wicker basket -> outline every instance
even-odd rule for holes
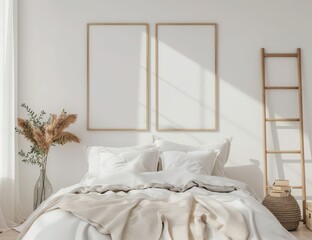
[[[298,204],[296,200],[293,196],[289,195],[291,196],[282,197],[278,197],[266,196],[262,203],[264,206],[268,208],[279,221],[283,227],[287,229],[289,231],[296,230],[298,227],[301,217],[301,212]]]

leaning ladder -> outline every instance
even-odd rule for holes
[[[267,158],[268,154],[300,154],[301,166],[301,186],[291,186],[292,189],[302,189],[302,203],[303,221],[305,224],[306,218],[305,211],[306,203],[306,191],[305,170],[304,147],[303,120],[302,88],[301,56],[301,50],[302,49],[298,48],[296,53],[266,53],[264,48],[262,48],[261,52],[262,80],[262,88],[263,110],[263,118],[264,140],[264,189],[265,195],[268,195],[268,190],[272,187],[268,185],[267,162]],[[300,140],[300,150],[267,150],[267,122],[299,122]],[[267,118],[266,90],[294,90],[298,91],[299,103],[299,118]],[[288,57],[297,59],[298,79],[298,86],[266,86],[266,77],[265,58],[273,58],[281,58]]]

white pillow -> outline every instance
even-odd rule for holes
[[[194,173],[199,174],[211,175],[215,162],[218,153],[215,151],[201,151],[187,152],[187,153],[179,151],[167,151],[162,153],[162,166],[163,170],[170,170],[177,169],[181,168],[186,169]]]
[[[105,150],[103,151],[108,151],[116,153],[120,153],[125,152],[136,150],[141,150],[151,148],[155,148],[156,146],[156,144],[155,143],[151,143],[149,144],[139,145],[123,147],[113,147],[95,146],[84,146],[84,150],[86,155],[86,158],[88,163],[93,160],[99,157],[97,156],[98,151]]]
[[[117,173],[124,172],[135,172],[137,173],[142,172],[146,172],[157,171],[158,157],[158,150],[155,148],[151,149],[147,149],[127,152],[119,153],[120,154],[104,151],[98,152],[100,160],[99,164],[93,164],[89,170],[91,170],[90,175],[96,175],[102,177]]]
[[[112,174],[118,171],[127,171],[127,169],[130,171],[157,171],[158,155],[158,151],[155,147],[155,144],[147,144],[145,145],[139,145],[135,146],[118,148],[116,147],[90,146],[85,147],[86,156],[88,164],[88,171],[86,175],[83,180],[94,177],[101,177],[106,174]],[[113,158],[116,162],[116,165],[113,164]]]
[[[215,163],[212,173],[213,176],[218,176],[225,177],[224,166],[226,163],[228,159],[230,150],[230,139],[225,139],[222,141],[214,143],[196,146],[192,146],[180,144],[168,141],[161,139],[156,139],[155,142],[156,146],[160,152],[173,151],[180,151],[184,152],[197,151],[218,151],[220,152],[217,157]]]
[[[84,146],[84,149],[86,157],[88,164],[92,161],[99,161],[98,151],[106,151],[116,153],[120,153],[127,152],[135,150],[141,150],[145,149],[154,148],[156,147],[155,143],[150,143],[152,144],[137,145],[133,146],[121,147],[113,147],[95,146]]]

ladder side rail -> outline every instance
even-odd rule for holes
[[[266,79],[265,72],[265,50],[263,47],[261,50],[261,67],[262,87],[262,97],[263,117],[263,141],[264,147],[263,151],[264,157],[264,193],[266,197],[268,194],[268,187],[267,189],[268,184],[267,165],[267,139],[266,120],[267,116],[266,115],[266,91],[265,77]]]
[[[297,57],[298,77],[298,85],[299,89],[298,93],[299,101],[299,113],[300,143],[301,152],[300,156],[301,160],[301,167],[302,197],[302,201],[303,221],[305,224],[306,220],[306,189],[305,168],[304,147],[304,141],[303,120],[303,108],[302,87],[302,79],[301,58],[301,50],[299,47],[297,50]]]

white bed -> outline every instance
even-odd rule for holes
[[[187,171],[169,171],[150,173],[138,173],[118,174],[100,179],[86,181],[70,187],[61,190],[52,197],[53,198],[65,193],[70,192],[74,189],[80,187],[115,184],[123,184],[129,186],[134,186],[149,183],[168,183],[179,186],[184,183],[190,180],[199,180],[210,184],[222,186],[237,186],[239,190],[236,190],[230,193],[218,193],[195,187],[187,191],[192,194],[213,198],[223,203],[240,211],[243,215],[248,226],[249,235],[247,239],[267,239],[269,240],[296,239],[283,228],[272,214],[264,207],[260,203],[255,197],[250,188],[243,183],[230,179],[212,176],[197,175]],[[35,221],[22,239],[25,240],[53,240],[57,239],[76,240],[104,240],[111,239],[109,235],[101,235],[94,226],[68,212],[60,210],[54,210],[43,214]],[[122,195],[131,194],[142,192],[155,198],[164,198],[172,193],[169,190],[148,188],[144,190],[134,190],[127,193],[121,192],[117,193]],[[231,239],[226,236],[220,230],[207,226],[206,230],[208,239],[218,240]],[[110,191],[104,194],[112,194]],[[177,195],[182,193],[173,193]]]
[[[180,240],[195,239],[225,240],[232,239],[259,239],[276,240],[295,239],[259,201],[251,188],[244,183],[224,177],[222,171],[228,157],[229,149],[229,144],[226,140],[223,144],[206,145],[196,148],[166,142],[162,142],[155,150],[151,145],[119,149],[113,148],[93,147],[86,151],[90,169],[81,183],[60,190],[41,205],[18,230],[22,232],[18,239],[29,240],[53,240],[57,239],[76,240],[141,240],[176,239]],[[138,199],[142,199],[130,208],[126,215],[121,214],[123,209],[118,209],[119,204],[127,209],[127,203]],[[158,153],[161,153],[163,171],[157,171]],[[117,206],[111,203],[117,199]],[[149,214],[144,216],[147,208]],[[155,207],[155,203],[160,204]],[[187,221],[183,222],[184,217]]]

